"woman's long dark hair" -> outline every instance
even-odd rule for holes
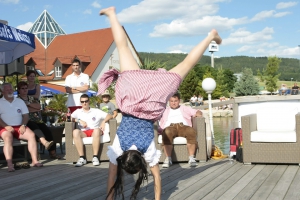
[[[116,180],[114,184],[109,191],[109,192],[106,198],[107,199],[109,195],[113,192],[115,197],[122,195],[122,199],[124,200],[123,187],[123,168],[127,173],[131,174],[135,174],[139,172],[137,181],[136,182],[135,186],[132,191],[132,193],[130,199],[136,199],[138,193],[141,185],[145,179],[148,183],[148,177],[147,164],[145,160],[142,156],[140,152],[135,150],[129,150],[124,152],[123,153],[123,154],[117,158],[117,175]]]

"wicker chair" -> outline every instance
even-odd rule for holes
[[[243,160],[244,164],[259,163],[295,163],[300,164],[300,113],[295,115],[295,122],[296,142],[251,142],[251,132],[257,131],[257,118],[258,120],[257,114],[252,114],[241,117],[241,123],[243,134]],[[287,117],[278,113],[272,118],[283,118]],[[270,123],[271,120],[273,124],[274,123],[273,119],[268,118],[266,123]],[[280,125],[284,127],[284,123]],[[293,121],[293,114],[291,119]]]
[[[193,128],[196,130],[197,134],[198,148],[196,151],[196,160],[200,161],[201,162],[206,162],[208,159],[207,151],[206,134],[206,129],[205,118],[203,117],[193,117],[192,120]],[[188,161],[188,155],[189,157],[186,144],[174,144],[172,154],[172,162],[184,162]],[[163,145],[159,143],[158,144],[158,139],[157,124],[155,124],[155,134],[156,148],[162,151],[162,155],[160,158],[160,162],[164,162],[164,161],[166,157],[163,151]]]
[[[66,122],[65,125],[65,142],[66,156],[66,160],[67,162],[71,162],[73,163],[77,161],[79,157],[78,154],[77,150],[74,144],[73,143],[73,130],[77,127],[75,127],[77,123],[71,122]],[[109,130],[110,130],[109,134],[110,138],[110,142],[104,143],[100,143],[100,147],[98,157],[100,161],[108,161],[109,159],[107,156],[107,147],[111,145],[112,145],[113,142],[116,134],[117,126],[117,122],[114,118],[109,121]],[[84,145],[85,147],[85,154],[87,161],[91,161],[93,156],[92,145]]]

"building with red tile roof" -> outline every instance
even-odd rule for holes
[[[75,58],[79,59],[82,63],[82,72],[88,74],[91,82],[98,82],[102,74],[111,68],[120,68],[119,63],[119,57],[116,45],[113,39],[112,33],[110,28],[89,31],[71,34],[65,34],[58,24],[53,26],[54,22],[56,23],[47,11],[44,11],[34,24],[32,28],[28,31],[36,34],[35,43],[36,43],[36,47],[35,51],[29,54],[24,57],[24,63],[27,69],[35,69],[40,76],[38,77],[41,82],[50,83],[50,85],[64,85],[64,81],[67,75],[72,73],[71,61]],[[138,64],[142,63],[133,45],[128,36],[128,43],[133,54]],[[52,23],[47,24],[47,18],[51,17]],[[51,29],[54,33],[47,33],[46,30],[50,30]],[[42,27],[46,27],[44,36]],[[56,35],[54,30],[61,30]],[[46,38],[48,36],[51,38]]]

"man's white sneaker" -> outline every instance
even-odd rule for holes
[[[100,165],[99,159],[97,157],[93,157],[92,162],[94,166],[96,166]]]
[[[190,165],[190,167],[196,167],[198,165],[195,159],[196,158],[189,158],[189,162],[188,162]]]
[[[86,159],[82,158],[79,158],[76,164],[75,163],[75,167],[80,167],[86,164],[87,163]]]
[[[162,166],[164,168],[169,168],[170,165],[172,165],[172,161],[168,159],[170,158],[167,157],[164,162]]]

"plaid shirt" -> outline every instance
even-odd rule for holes
[[[165,69],[158,69],[157,71],[151,70],[131,70],[125,71],[121,73],[115,69],[112,69],[103,74],[99,81],[98,86],[98,95],[104,92],[107,87],[115,80],[117,80],[115,90],[116,102],[119,108],[123,113],[137,117],[142,119],[155,120],[159,119],[164,111],[166,106],[166,103],[169,99],[177,90],[181,82],[181,78],[178,74],[166,71]]]

